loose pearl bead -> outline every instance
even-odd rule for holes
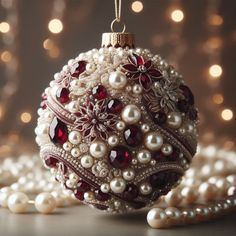
[[[129,124],[133,124],[137,123],[140,119],[141,117],[141,113],[139,109],[136,105],[129,105],[125,106],[123,110],[121,115],[123,120],[127,123]]]
[[[162,153],[167,156],[171,155],[173,151],[173,149],[171,145],[169,144],[164,144],[161,149]]]
[[[144,133],[148,132],[150,129],[149,125],[147,124],[142,124],[141,129]]]
[[[125,74],[124,74],[120,72],[112,72],[109,77],[109,83],[112,88],[117,89],[123,89],[125,86],[127,82],[127,78],[126,78]]]
[[[81,159],[81,163],[82,167],[87,168],[88,168],[92,167],[93,163],[93,158],[89,155],[85,155],[87,156],[83,156]]]
[[[70,132],[69,136],[69,140],[72,144],[76,145],[80,143],[81,139],[81,136],[79,132],[77,131],[73,131],[71,132]]]
[[[70,151],[72,148],[72,144],[69,142],[65,142],[63,145],[63,149],[66,151]]]
[[[206,183],[202,183],[199,187],[198,192],[199,190],[200,198],[201,200],[206,202],[209,201],[214,200],[218,195],[218,191],[216,186],[212,184]]]
[[[20,192],[16,192],[16,193],[11,194],[8,199],[8,208],[14,213],[22,213],[26,212],[26,211],[28,207],[28,203],[29,199],[26,194]]]
[[[152,151],[156,151],[160,149],[163,143],[163,139],[161,135],[158,133],[156,132],[152,132],[148,134],[145,138],[145,145],[148,149]]]
[[[174,129],[178,129],[181,126],[182,122],[182,118],[180,113],[176,112],[173,112],[169,113],[169,114],[167,118],[167,122],[168,126]]]
[[[36,208],[40,213],[47,214],[51,213],[55,208],[56,206],[56,201],[54,197],[49,193],[42,193],[38,195],[35,200],[35,206]]]
[[[136,94],[141,94],[142,92],[142,88],[139,84],[135,84],[133,87],[133,93]]]
[[[101,185],[100,190],[104,193],[108,193],[110,191],[110,187],[109,184],[105,183]]]
[[[113,135],[109,137],[108,140],[108,144],[113,147],[114,146],[116,146],[119,142],[118,136],[114,135]]]
[[[187,205],[194,203],[197,199],[198,197],[198,193],[194,188],[188,187],[184,187],[181,192],[182,198],[183,203]]]
[[[144,183],[140,185],[140,190],[141,194],[146,195],[150,194],[152,190],[152,188],[148,183]]]
[[[172,207],[175,206],[179,206],[177,205],[181,202],[182,198],[181,195],[178,190],[173,190],[171,191],[164,197],[165,201],[168,205],[168,206]]]
[[[122,121],[118,121],[120,122],[117,122],[116,126],[117,130],[121,131],[124,130],[125,127],[125,123]]]
[[[110,183],[110,187],[113,192],[116,193],[120,193],[124,192],[124,191],[126,187],[126,183],[124,179],[120,178],[114,178]]]
[[[156,229],[164,228],[166,224],[167,220],[167,217],[165,211],[159,208],[154,208],[150,210],[147,215],[147,221],[149,225],[153,228],[158,228]]]
[[[93,142],[90,146],[90,153],[93,157],[97,158],[101,158],[105,156],[107,149],[106,145],[104,145],[106,144],[100,141],[95,141],[97,142]]]
[[[138,152],[137,157],[138,161],[143,164],[145,164],[149,162],[150,162],[151,158],[151,153],[147,150],[140,150],[142,151]]]
[[[65,204],[66,199],[63,193],[62,193],[58,191],[54,191],[51,193],[54,198],[55,198],[56,202],[56,207],[63,207]]]
[[[135,175],[135,174],[134,170],[130,169],[125,169],[127,170],[124,170],[122,174],[123,174],[123,178],[128,181],[130,181],[134,179]]]
[[[12,192],[13,191],[9,188],[10,189],[5,189],[5,187],[3,191],[3,189],[1,189],[0,194],[0,206],[5,207],[7,207],[8,203],[8,199]]]
[[[71,151],[71,155],[76,158],[80,156],[80,152],[79,148],[73,148]]]

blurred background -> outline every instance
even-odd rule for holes
[[[37,110],[40,105],[41,93],[53,78],[54,73],[58,72],[69,59],[75,57],[81,52],[100,47],[102,33],[110,31],[110,24],[114,17],[114,0],[0,0],[0,156],[38,150],[34,140],[34,130],[37,119]],[[126,24],[127,30],[136,34],[136,46],[150,49],[155,54],[159,54],[178,69],[184,76],[187,83],[193,90],[200,113],[201,122],[200,129],[200,139],[203,144],[214,143],[229,149],[235,149],[236,133],[236,77],[236,0],[144,0],[140,1],[122,0],[122,17]]]

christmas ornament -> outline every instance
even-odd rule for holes
[[[102,47],[80,54],[74,59],[69,60],[68,64],[64,66],[61,72],[55,74],[54,79],[43,94],[43,99],[39,113],[38,125],[36,129],[36,141],[40,147],[40,153],[45,165],[56,173],[57,180],[61,182],[65,188],[70,189],[78,200],[102,210],[117,213],[125,212],[153,205],[161,196],[166,194],[179,183],[185,171],[188,167],[196,151],[197,141],[197,126],[198,120],[197,111],[194,105],[194,97],[190,89],[185,83],[181,75],[171,66],[158,55],[153,55],[148,49],[134,48],[134,35],[125,32],[125,26],[122,32],[103,33]],[[116,18],[112,23],[112,32],[115,24],[120,22],[120,3],[118,7],[116,3]]]

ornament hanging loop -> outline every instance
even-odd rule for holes
[[[126,25],[121,21],[121,6],[122,0],[114,0],[115,8],[115,18],[111,23],[111,31],[113,32],[117,32],[124,33],[126,29]],[[123,27],[122,31],[117,31],[114,29],[114,25],[119,23],[123,25]]]
[[[124,23],[117,19],[114,19],[111,24],[111,31],[114,33],[115,32],[119,32],[119,31],[116,31],[114,28],[115,24],[119,23],[123,25],[123,27],[122,32],[121,30],[120,33],[124,33],[126,29],[126,25]]]

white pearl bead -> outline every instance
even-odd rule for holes
[[[227,194],[229,196],[236,196],[236,186],[232,186],[228,189]]]
[[[107,151],[107,149],[106,144],[100,141],[95,141],[97,142],[93,142],[90,146],[90,153],[93,157],[97,158],[101,158],[104,157]]]
[[[118,121],[120,122],[117,122],[116,126],[117,130],[121,131],[124,130],[125,127],[125,123],[122,121]]]
[[[8,203],[8,199],[9,197],[12,193],[12,189],[6,187],[3,189],[1,189],[0,194],[0,206],[5,207],[7,207]]]
[[[126,106],[125,106],[123,110],[121,115],[123,120],[127,123],[130,124],[134,124],[138,122],[141,118],[141,113],[139,108],[135,105],[128,105]]]
[[[135,84],[133,87],[133,93],[136,94],[141,94],[142,92],[142,86],[138,85],[140,84]]]
[[[154,208],[150,210],[147,215],[147,221],[149,225],[153,228],[158,228],[156,229],[164,228],[166,224],[167,220],[167,217],[165,211],[159,208]]]
[[[147,124],[142,124],[141,129],[144,133],[148,132],[150,130],[150,126]]]
[[[181,195],[178,190],[172,190],[164,197],[166,204],[167,202],[167,205],[171,207],[178,206],[178,205],[181,201],[182,200]]]
[[[160,134],[156,132],[153,132],[149,133],[145,138],[145,142],[144,140],[145,145],[148,149],[152,151],[156,151],[160,149],[163,143],[163,139],[161,135],[162,134]]]
[[[77,131],[73,131],[69,133],[69,140],[71,143],[75,145],[79,144],[81,140],[81,136],[79,132]]]
[[[73,180],[70,179],[66,180],[66,186],[69,188],[74,188],[76,184],[77,183]]]
[[[152,190],[152,188],[148,183],[145,183],[141,184],[139,189],[140,189],[141,194],[146,195],[150,194]]]
[[[56,201],[54,197],[49,193],[41,193],[36,197],[35,202],[35,206],[36,208],[40,213],[47,214],[51,213],[55,208],[56,206]]]
[[[76,113],[74,112],[78,111],[78,103],[74,101],[73,101],[69,103],[68,106],[68,110],[73,113]]]
[[[85,192],[84,195],[84,197],[85,201],[89,202],[93,200],[94,200],[95,196],[94,198],[94,193],[90,191],[89,192]]]
[[[65,206],[66,200],[65,196],[64,195],[64,194],[59,191],[54,191],[52,192],[51,193],[54,198],[55,198],[56,202],[56,207],[61,207]]]
[[[200,195],[200,198],[201,200],[206,202],[216,199],[218,195],[218,190],[216,186],[212,184],[206,183],[207,182],[203,183],[202,183],[199,187],[198,191]]]
[[[47,124],[43,124],[39,125],[35,130],[35,132],[38,136],[47,135],[48,133],[49,125]]]
[[[127,82],[127,78],[126,78],[125,74],[124,74],[120,72],[112,72],[109,77],[109,83],[112,88],[117,89],[123,89],[125,86]]]
[[[72,144],[69,142],[65,142],[63,145],[63,149],[66,151],[70,151],[72,148]]]
[[[8,199],[8,208],[14,213],[23,213],[27,210],[28,206],[28,203],[29,199],[27,195],[21,192],[18,192],[11,194]]]
[[[174,129],[178,129],[181,126],[182,122],[182,118],[180,113],[176,112],[172,112],[168,114],[167,118],[167,122],[168,126]]]
[[[81,159],[81,163],[82,167],[87,168],[88,168],[92,167],[93,163],[93,158],[89,155],[85,155],[87,156],[83,156]]]
[[[120,178],[114,178],[110,183],[110,187],[113,192],[116,193],[120,193],[124,192],[124,191],[126,187],[126,183],[124,179]]]
[[[172,154],[173,150],[172,146],[169,144],[163,144],[162,148],[161,149],[161,150],[164,155],[168,156]]]
[[[109,184],[105,183],[101,185],[100,190],[104,193],[108,193],[110,191],[110,187]]]
[[[119,143],[119,139],[117,135],[113,135],[109,137],[108,140],[108,144],[113,147],[114,146],[115,146]]]
[[[80,152],[79,148],[73,148],[71,151],[71,155],[76,158],[80,156]]]
[[[135,173],[133,169],[128,169],[124,170],[122,174],[124,179],[128,181],[130,181],[134,179],[135,175]]]
[[[194,203],[198,198],[198,193],[196,189],[189,187],[184,187],[181,191],[182,199],[183,203],[188,205]]]
[[[94,72],[95,68],[96,67],[92,64],[88,63],[86,66],[86,70],[89,74],[90,73]]]
[[[181,215],[180,211],[176,208],[174,207],[167,207],[169,208],[165,209],[165,214],[166,212],[167,217],[169,217],[173,220],[175,221],[180,219]]]
[[[151,153],[147,150],[142,150],[138,152],[137,157],[138,161],[143,164],[149,163],[151,159]]]

